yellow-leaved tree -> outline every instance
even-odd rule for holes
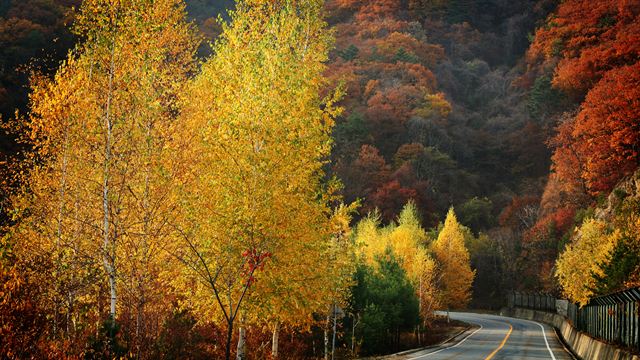
[[[190,25],[185,21],[184,4],[179,0],[85,0],[76,20],[74,30],[82,41],[69,55],[52,80],[39,79],[34,83],[28,125],[34,167],[24,180],[24,191],[15,197],[16,225],[13,234],[24,259],[35,257],[51,259],[51,268],[43,276],[52,284],[51,297],[54,332],[71,339],[81,329],[92,329],[97,320],[108,314],[110,333],[114,336],[115,320],[125,316],[132,325],[128,328],[134,351],[140,352],[148,337],[158,335],[158,322],[145,321],[151,309],[166,303],[166,284],[158,284],[158,275],[164,262],[162,249],[171,235],[167,224],[175,215],[176,203],[171,199],[172,188],[181,178],[179,151],[168,145],[176,126],[177,100],[195,63],[193,57],[197,44]]]
[[[377,264],[376,257],[382,256],[389,248],[399,261],[416,291],[419,302],[420,314],[426,323],[433,315],[433,310],[439,306],[439,292],[436,286],[437,271],[436,264],[427,245],[427,235],[420,222],[416,206],[410,200],[403,208],[397,219],[397,223],[392,223],[385,227],[381,228],[378,212],[373,212],[359,222],[356,228],[356,245],[360,248],[366,262],[373,267]]]
[[[450,208],[443,226],[437,238],[431,245],[432,250],[438,265],[439,272],[437,280],[438,285],[442,293],[441,301],[442,305],[448,309],[456,309],[465,308],[471,299],[472,294],[471,289],[475,274],[475,270],[471,269],[469,253],[465,246],[463,226],[457,221],[453,208]]]
[[[380,254],[384,254],[388,245],[388,239],[383,236],[381,229],[380,214],[376,209],[358,222],[355,229],[356,236],[355,243],[357,248],[368,265],[376,265],[375,257]]]
[[[597,281],[597,277],[605,276],[604,269],[610,262],[612,253],[621,237],[620,230],[609,231],[604,221],[595,219],[587,219],[583,223],[572,241],[561,254],[556,262],[556,276],[564,294],[571,300],[577,302],[582,306],[586,305],[593,296]]]
[[[433,315],[433,311],[438,305],[439,298],[437,288],[435,282],[437,273],[436,264],[427,247],[427,235],[420,222],[418,212],[414,202],[410,201],[403,207],[397,221],[397,226],[393,226],[388,234],[389,238],[388,242],[394,252],[402,262],[408,277],[417,291],[419,301],[420,311],[423,321],[427,322]]]
[[[234,326],[240,321],[241,327],[238,357],[244,356],[243,327],[267,321],[272,328],[275,341],[280,325],[299,326],[309,322],[314,311],[323,310],[331,300],[332,287],[326,282],[332,266],[329,256],[332,239],[328,190],[323,185],[323,167],[330,153],[333,120],[340,110],[333,105],[341,94],[337,92],[323,98],[319,95],[326,84],[323,74],[332,38],[322,17],[322,1],[268,1],[246,0],[238,2],[213,49],[214,56],[205,63],[185,94],[182,120],[192,139],[192,183],[177,189],[184,205],[178,229],[182,236],[173,253],[185,265],[183,274],[176,276],[176,286],[184,291],[187,300],[183,306],[194,308],[199,319],[225,324],[227,329],[226,358],[230,358]],[[274,352],[277,356],[277,346],[274,340]]]
[[[272,358],[278,358],[278,334],[283,327],[292,330],[308,331],[312,325],[316,325],[315,315],[327,315],[327,321],[318,325],[324,326],[326,336],[329,329],[329,312],[333,305],[345,307],[355,265],[353,248],[350,239],[350,226],[351,216],[355,212],[357,204],[348,206],[341,204],[336,207],[327,223],[324,217],[316,217],[323,220],[312,229],[308,226],[299,228],[297,233],[292,235],[283,247],[278,250],[270,260],[252,291],[255,295],[248,303],[244,313],[252,315],[253,319],[245,319],[246,323],[262,324],[272,330]],[[317,236],[321,236],[330,241],[318,241]],[[237,351],[242,352],[240,345]],[[314,233],[308,234],[311,229]]]

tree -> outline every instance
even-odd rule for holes
[[[13,122],[21,119],[15,119],[16,111],[23,114],[27,112],[29,100],[29,85],[30,75],[37,73],[43,76],[52,76],[56,71],[59,64],[66,56],[69,49],[73,47],[76,40],[69,28],[75,12],[74,7],[80,4],[80,0],[33,0],[13,1],[7,0],[0,3],[0,41],[2,45],[0,52],[0,127],[11,126]],[[21,185],[13,173],[25,169],[25,163],[21,153],[29,148],[22,143],[13,131],[6,132],[0,130],[0,181],[0,223],[9,219],[8,210],[10,206],[10,194],[14,193]],[[20,123],[21,128],[26,124]]]
[[[613,240],[614,244],[606,260],[598,263],[599,271],[592,274],[596,284],[590,287],[594,296],[604,295],[638,286],[640,282],[640,201],[636,198],[637,193],[633,186],[637,180],[637,173],[620,184],[612,193],[607,200],[607,207],[611,206],[616,208],[612,215],[605,210],[606,221],[605,234],[601,236],[596,248],[601,249],[609,242]],[[577,241],[577,237],[572,240]]]
[[[574,141],[573,132],[575,124],[575,117],[572,113],[562,119],[556,130],[556,135],[548,142],[554,149],[552,157],[552,168],[553,172],[550,176],[543,196],[542,203],[543,211],[550,206],[548,198],[556,198],[559,203],[568,203],[577,206],[583,206],[589,203],[590,198],[586,181],[583,177],[586,169],[586,165],[582,160],[578,148],[580,145]]]
[[[554,73],[552,83],[554,87],[568,93],[580,106],[574,121],[564,121],[560,126],[555,140],[554,167],[561,180],[569,184],[574,183],[579,179],[585,183],[587,192],[594,196],[611,190],[620,179],[630,174],[638,167],[639,159],[637,145],[640,134],[632,119],[637,118],[639,110],[637,102],[632,100],[637,98],[639,64],[637,59],[640,49],[633,39],[640,34],[638,23],[638,4],[607,1],[597,3],[587,3],[579,1],[566,1],[559,6],[557,12],[547,19],[547,25],[537,30],[535,39],[528,54],[530,64],[537,69],[553,69]],[[579,177],[571,176],[579,173]]]
[[[574,0],[561,3],[556,12],[548,17],[545,25],[537,29],[535,37],[527,55],[530,63],[555,68],[553,84],[580,99],[610,70],[636,63],[639,49],[634,38],[640,29],[637,22],[638,12],[638,4],[633,2],[621,3],[614,1],[604,1],[596,3]]]
[[[422,228],[416,206],[412,201],[408,201],[404,206],[397,219],[397,226],[392,227],[388,235],[388,245],[396,255],[403,267],[416,292],[419,302],[420,315],[426,324],[432,316],[434,309],[438,307],[438,292],[436,288],[437,267],[434,260],[426,247],[428,241],[426,231]]]
[[[327,317],[326,323],[314,320],[315,315],[328,314],[333,306],[345,307],[355,265],[354,251],[350,238],[351,231],[349,224],[358,204],[348,206],[341,204],[335,208],[329,223],[325,222],[318,224],[313,233],[309,233],[309,228],[299,227],[299,232],[290,234],[291,238],[270,260],[270,266],[265,266],[264,275],[252,291],[256,294],[245,307],[245,311],[250,317],[245,319],[246,324],[261,325],[272,330],[272,358],[278,358],[279,332],[285,329],[306,329],[313,325],[325,326],[325,338],[328,339],[331,318]],[[320,230],[324,232],[323,241],[317,241]]]
[[[416,189],[403,186],[397,179],[393,179],[379,187],[371,196],[371,202],[381,208],[381,214],[384,220],[393,219],[394,214],[396,213],[401,209],[402,205],[415,199],[418,197],[418,193]]]
[[[551,79],[547,76],[541,76],[536,79],[530,91],[527,103],[527,109],[532,118],[538,120],[542,120],[551,114],[558,111],[561,106],[563,98],[562,92],[552,87]]]
[[[637,147],[640,137],[640,132],[634,122],[630,120],[638,116],[640,109],[632,99],[636,99],[640,80],[637,75],[640,63],[632,66],[622,67],[609,71],[588,93],[575,118],[566,120],[558,127],[558,133],[551,143],[556,147],[553,157],[555,172],[561,181],[574,189],[594,195],[610,191],[619,180],[633,172],[638,166],[640,157]]]
[[[471,301],[474,307],[485,308],[495,308],[502,305],[502,300],[506,294],[505,289],[509,288],[509,284],[505,284],[504,276],[508,254],[501,253],[500,245],[497,240],[483,233],[479,233],[476,237],[470,228],[463,227],[463,231],[465,239],[465,243],[470,255],[470,263],[476,274],[473,281],[473,298]]]
[[[448,213],[442,229],[438,235],[437,239],[432,245],[432,250],[435,258],[439,265],[440,272],[439,279],[439,285],[442,292],[442,304],[448,308],[465,308],[471,299],[471,288],[475,275],[475,271],[470,268],[470,256],[468,251],[465,246],[463,230],[456,218],[453,208],[451,208]]]
[[[32,159],[34,166],[24,180],[24,190],[13,199],[18,221],[13,230],[22,256],[27,260],[32,256],[50,257],[53,262],[51,272],[54,329],[62,327],[57,319],[64,314],[67,337],[86,313],[75,307],[87,301],[93,314],[103,317],[99,296],[108,283],[110,336],[114,336],[117,315],[136,314],[131,337],[139,354],[144,339],[144,318],[149,304],[161,302],[166,291],[157,282],[164,243],[168,237],[167,222],[174,217],[175,202],[168,196],[182,172],[168,142],[176,125],[177,99],[188,75],[194,68],[193,54],[197,45],[190,26],[185,21],[184,7],[180,1],[129,0],[118,2],[91,0],[84,2],[73,30],[84,40],[63,64],[52,81],[36,78],[34,83],[30,116],[26,123],[33,148]]]
[[[64,356],[53,342],[48,340],[50,329],[47,325],[46,312],[43,306],[47,303],[42,301],[47,294],[45,287],[38,283],[38,276],[32,276],[33,272],[25,271],[25,267],[38,267],[46,271],[48,258],[39,258],[37,264],[26,264],[16,257],[13,249],[14,245],[9,236],[3,236],[0,240],[0,281],[2,285],[0,293],[0,331],[0,354],[7,359],[21,359],[29,357],[46,359]]]
[[[620,179],[632,173],[640,163],[640,129],[635,121],[640,115],[640,105],[636,100],[640,95],[640,62],[633,65],[621,67],[607,72],[604,76],[588,93],[574,124],[573,135],[573,140],[584,167],[583,176],[591,193],[596,194],[603,192],[610,191]]]
[[[202,72],[192,82],[183,99],[185,106],[181,120],[190,129],[193,149],[192,183],[178,190],[184,204],[179,227],[183,238],[173,252],[185,266],[175,284],[189,299],[188,306],[193,307],[199,320],[226,324],[226,358],[230,359],[233,330],[240,317],[244,324],[270,322],[276,339],[279,324],[289,322],[295,326],[310,318],[310,313],[331,301],[326,295],[333,286],[316,280],[324,279],[327,263],[322,263],[331,239],[330,210],[328,205],[332,198],[332,186],[323,185],[323,165],[330,151],[330,136],[335,116],[340,113],[334,104],[340,93],[332,92],[325,99],[319,95],[325,84],[323,74],[332,37],[321,17],[322,1],[300,2],[296,1],[270,2],[249,0],[237,3],[229,24],[223,25],[223,33],[214,46],[214,56],[203,65]],[[301,285],[307,277],[310,282],[308,288]]]
[[[494,225],[492,216],[493,206],[492,202],[487,198],[481,198],[475,197],[468,200],[461,206],[460,213],[461,222],[472,229],[476,234],[489,229]]]
[[[567,246],[556,262],[556,275],[565,295],[571,300],[577,302],[583,306],[593,297],[598,277],[604,276],[604,268],[611,260],[612,253],[620,237],[619,232],[608,233],[606,224],[600,220],[586,219],[582,225],[572,243]]]
[[[511,203],[501,212],[499,219],[500,225],[504,226],[508,226],[520,233],[521,233],[530,228],[535,224],[536,219],[539,208],[540,199],[538,197],[531,195],[525,196],[517,196],[511,199]]]
[[[387,249],[384,253],[376,256],[375,266],[361,264],[358,268],[355,276],[356,282],[352,291],[353,295],[350,305],[353,311],[361,314],[361,324],[358,331],[362,337],[362,347],[365,353],[372,354],[387,351],[393,346],[397,349],[399,342],[399,332],[403,330],[410,330],[419,323],[419,304],[413,287],[409,281],[404,270],[391,250]]]
[[[351,61],[355,59],[357,57],[359,50],[355,45],[351,44],[351,45],[344,49],[345,50],[340,51],[340,55],[343,59],[347,61]]]
[[[439,271],[436,264],[427,247],[427,235],[421,224],[415,203],[409,201],[404,206],[394,222],[385,227],[380,228],[380,215],[376,212],[371,213],[359,222],[355,230],[355,243],[361,250],[362,259],[367,265],[377,269],[378,264],[377,259],[390,253],[399,263],[414,289],[418,304],[419,314],[424,324],[428,324],[433,314],[433,310],[439,307],[440,294],[436,286],[436,281]],[[420,329],[417,329],[417,335],[420,336]]]

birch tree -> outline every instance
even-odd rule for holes
[[[25,251],[35,255],[58,254],[58,268],[51,273],[53,282],[61,282],[66,275],[70,288],[63,292],[71,309],[77,295],[90,293],[95,311],[98,315],[105,314],[99,305],[97,293],[105,283],[108,290],[108,313],[112,324],[123,307],[137,314],[136,336],[141,333],[146,293],[155,274],[161,252],[157,251],[166,239],[165,225],[176,205],[167,195],[178,177],[177,158],[172,159],[167,142],[176,119],[178,95],[194,65],[193,56],[197,43],[185,19],[184,5],[178,0],[86,0],[82,6],[73,31],[83,40],[62,65],[53,80],[40,80],[34,83],[28,127],[34,150],[32,156],[37,165],[27,176],[24,192],[14,200],[20,220],[14,232],[25,245]],[[100,277],[105,281],[93,286],[90,281]],[[96,286],[92,293],[86,290]]]
[[[180,190],[185,206],[180,231],[183,239],[173,253],[184,265],[184,278],[178,278],[177,287],[183,289],[200,320],[226,324],[226,359],[230,358],[233,332],[239,318],[243,316],[243,324],[255,321],[256,315],[268,313],[276,330],[284,316],[308,317],[318,302],[311,292],[320,286],[301,287],[302,280],[315,280],[323,270],[305,267],[325,254],[330,236],[330,211],[323,183],[322,168],[330,152],[332,121],[339,111],[334,105],[337,93],[321,99],[320,92],[325,85],[323,74],[332,37],[321,17],[322,1],[294,1],[268,2],[247,0],[238,2],[235,11],[230,13],[231,23],[223,25],[223,33],[213,49],[214,56],[203,65],[202,73],[194,80],[185,96],[184,121],[193,132],[194,145],[197,149],[193,184]],[[283,310],[297,301],[302,312]]]

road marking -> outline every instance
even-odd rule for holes
[[[537,325],[540,327],[542,332],[544,341],[548,351],[549,351],[552,360],[556,360],[556,359],[547,339],[544,327],[538,322],[530,320],[522,319],[520,319],[520,320],[536,324]]]
[[[489,360],[501,349],[502,349],[506,342],[510,336],[513,330],[513,327],[510,323],[509,325],[509,330],[501,343],[498,348],[497,348],[489,355],[485,358],[485,360]]]
[[[454,348],[460,345],[466,341],[466,340],[479,331],[483,329],[483,325],[479,324],[480,326],[481,327],[474,331],[459,342],[456,344],[450,347],[446,347],[436,351],[419,356],[408,359],[409,360],[413,360],[423,358],[440,352],[449,349]]]
[[[539,323],[534,321],[538,326],[540,326],[546,346],[553,360],[557,360],[556,359],[554,355],[553,352],[550,347],[546,336],[544,327]]]

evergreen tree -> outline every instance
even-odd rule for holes
[[[389,247],[384,253],[375,258],[377,268],[364,264],[359,265],[355,277],[355,284],[352,290],[351,311],[360,314],[361,323],[357,330],[357,336],[362,340],[362,352],[366,354],[383,353],[398,347],[400,332],[411,330],[420,322],[418,299],[414,289],[399,261]]]

